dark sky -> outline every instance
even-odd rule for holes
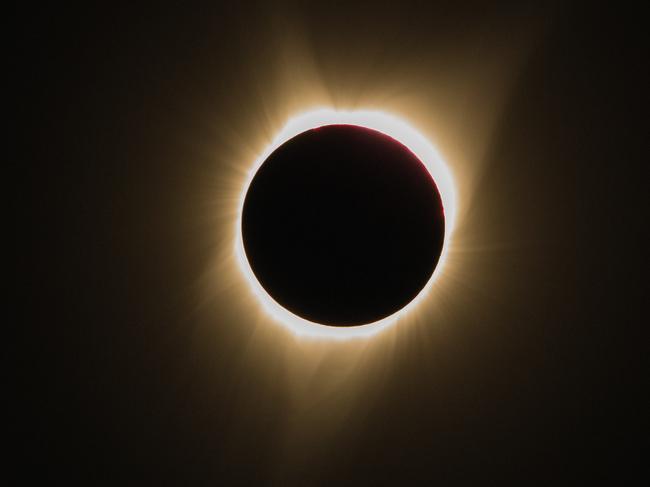
[[[32,249],[20,264],[19,285],[29,298],[23,317],[29,337],[16,365],[25,405],[21,407],[18,450],[33,466],[26,471],[93,484],[136,478],[142,483],[250,485],[335,485],[508,483],[541,480],[622,479],[640,462],[642,451],[633,448],[646,408],[634,400],[639,359],[631,346],[645,288],[626,261],[640,240],[641,179],[633,141],[641,120],[641,94],[648,91],[637,77],[648,61],[641,53],[641,34],[616,11],[600,11],[570,3],[540,8],[517,2],[496,7],[424,2],[302,5],[213,2],[209,8],[100,8],[25,10],[18,19],[19,144],[30,189],[14,203]],[[524,24],[543,26],[509,86],[459,235],[483,251],[464,254],[462,284],[455,287],[442,336],[425,333],[397,343],[357,381],[364,383],[344,418],[328,423],[345,399],[335,391],[318,397],[318,382],[337,361],[328,361],[301,394],[317,394],[306,420],[296,420],[286,363],[272,347],[256,347],[252,323],[229,306],[227,278],[215,285],[216,305],[197,312],[200,278],[226,239],[223,222],[206,217],[207,174],[219,185],[220,169],[214,169],[214,153],[226,161],[233,145],[259,136],[259,127],[249,128],[245,121],[267,109],[277,82],[269,68],[278,63],[269,25],[298,25],[331,93],[381,89],[383,80],[358,77],[355,68],[369,62],[367,52],[382,52],[377,69],[392,83],[414,89],[412,75],[425,85],[439,60],[458,43],[468,52],[497,30],[505,50]],[[438,316],[430,318],[430,330],[440,325]],[[290,424],[301,430],[288,440]]]

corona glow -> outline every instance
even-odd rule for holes
[[[268,317],[287,328],[297,336],[340,340],[373,336],[394,324],[418,306],[428,295],[435,280],[439,278],[444,265],[454,227],[456,212],[456,197],[453,179],[447,166],[432,143],[414,128],[402,119],[380,111],[339,111],[331,109],[317,109],[292,118],[251,165],[239,196],[236,221],[234,251],[239,268],[251,291]],[[250,266],[244,249],[241,223],[244,201],[250,184],[258,169],[274,150],[296,135],[311,129],[331,124],[344,124],[365,127],[384,133],[403,144],[419,158],[434,179],[442,199],[445,216],[445,232],[442,252],[438,263],[430,279],[417,296],[403,308],[389,316],[378,321],[360,326],[338,327],[324,325],[308,321],[296,315],[280,305],[269,295],[257,279]]]

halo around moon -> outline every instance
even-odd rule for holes
[[[272,320],[287,328],[296,335],[315,338],[343,340],[353,338],[370,337],[394,325],[423,301],[429,293],[434,282],[441,275],[454,226],[456,213],[456,199],[455,188],[452,176],[447,166],[432,143],[412,126],[398,117],[379,111],[339,111],[331,109],[320,109],[301,114],[289,120],[272,141],[252,164],[248,172],[239,197],[236,218],[234,250],[239,269],[264,313]],[[293,313],[282,306],[271,297],[255,276],[244,250],[242,230],[242,218],[244,201],[250,184],[258,169],[273,151],[290,139],[301,133],[314,128],[335,124],[355,125],[372,129],[385,134],[400,142],[417,156],[431,175],[436,184],[441,197],[445,216],[445,231],[442,252],[437,265],[430,279],[415,298],[405,306],[391,315],[372,323],[351,327],[334,327],[311,322]]]

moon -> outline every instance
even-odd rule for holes
[[[289,124],[254,166],[243,192],[238,222],[236,249],[241,268],[262,305],[274,318],[300,334],[341,338],[371,335],[392,323],[425,296],[442,262],[453,221],[453,196],[450,176],[434,149],[421,135],[404,123],[380,114],[364,117],[372,123],[353,123],[359,116],[322,117],[320,124],[301,118],[302,124]]]
[[[244,247],[253,272],[263,287],[279,304],[304,319],[330,326],[358,326],[378,321],[402,309],[421,291],[431,276],[439,259],[444,238],[444,215],[441,198],[434,181],[420,160],[402,144],[381,132],[354,125],[329,125],[304,132],[287,141],[270,155],[258,170],[247,192],[243,210],[242,227]]]

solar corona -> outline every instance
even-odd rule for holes
[[[370,337],[395,324],[426,299],[443,268],[456,217],[455,190],[450,171],[432,143],[402,118],[379,111],[343,111],[319,109],[292,118],[251,165],[239,197],[235,233],[234,251],[241,274],[266,316],[300,336],[327,339],[342,339]]]

